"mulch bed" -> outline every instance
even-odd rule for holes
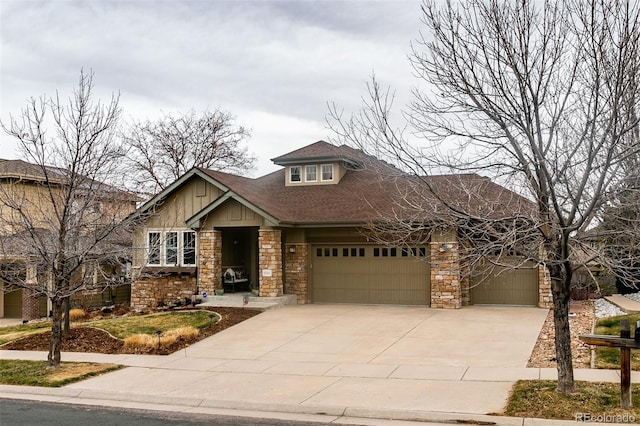
[[[571,301],[570,312],[576,314],[569,321],[571,337],[571,344],[573,363],[573,368],[590,368],[591,364],[591,353],[590,346],[579,340],[579,335],[592,333],[592,329],[595,322],[595,313],[592,301]],[[527,367],[544,368],[553,368],[557,367],[555,348],[555,330],[553,318],[553,310],[551,309],[548,314],[539,335],[529,360]]]
[[[171,346],[164,348],[150,348],[143,350],[134,350],[124,347],[124,340],[115,338],[105,331],[95,328],[78,325],[72,326],[68,337],[63,338],[62,351],[113,354],[142,354],[167,355],[184,348],[196,342],[250,318],[263,311],[253,309],[222,307],[214,308],[196,308],[209,310],[220,314],[222,319],[211,326],[200,330],[199,335],[193,339],[180,338]],[[51,332],[47,331],[10,342],[0,347],[6,350],[21,350],[48,351]]]

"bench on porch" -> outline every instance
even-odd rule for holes
[[[242,266],[228,266],[223,268],[224,272],[222,276],[222,280],[223,288],[225,292],[235,292],[241,290],[250,291],[250,283],[249,278]]]

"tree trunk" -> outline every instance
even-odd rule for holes
[[[58,298],[52,299],[52,322],[51,335],[49,347],[48,360],[50,367],[58,368],[60,366],[62,338],[62,323],[63,301]]]
[[[570,283],[568,283],[560,277],[551,275],[552,284],[553,304],[555,335],[555,344],[558,378],[556,391],[566,394],[574,391],[574,380],[572,358],[571,338],[569,324]]]
[[[70,317],[69,313],[70,309],[70,297],[65,297],[63,300],[64,322],[62,330],[63,336],[66,337],[69,335],[70,329]]]

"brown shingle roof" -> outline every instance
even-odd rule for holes
[[[522,212],[530,207],[530,203],[525,199],[486,178],[473,174],[425,177],[417,178],[402,173],[383,162],[347,146],[334,146],[322,141],[277,158],[278,161],[287,160],[304,161],[307,154],[313,159],[330,153],[335,158],[347,158],[366,166],[356,169],[349,169],[338,184],[303,186],[285,186],[285,170],[280,170],[256,179],[242,177],[205,169],[200,170],[229,188],[234,193],[266,212],[283,223],[305,224],[362,223],[392,216],[407,219],[429,220],[438,218],[446,212],[447,208],[426,190],[428,184],[452,205],[474,214],[497,217],[509,216],[518,211]],[[415,208],[407,209],[407,203],[401,199],[410,201]]]

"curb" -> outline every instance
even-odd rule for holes
[[[159,395],[143,395],[127,393],[55,388],[43,388],[8,385],[0,385],[0,399],[12,399],[131,409],[141,409],[155,411],[164,411],[200,414],[216,414],[223,410],[225,415],[245,417],[258,415],[267,418],[281,418],[285,416],[292,416],[300,420],[333,423],[338,419],[367,419],[424,422],[444,424],[463,424],[509,426],[562,425],[575,424],[575,421],[563,420],[532,419],[517,417],[494,416],[478,414],[440,412],[412,410],[377,409],[355,407],[325,406],[304,406],[288,404],[272,404],[192,398],[170,397]]]

